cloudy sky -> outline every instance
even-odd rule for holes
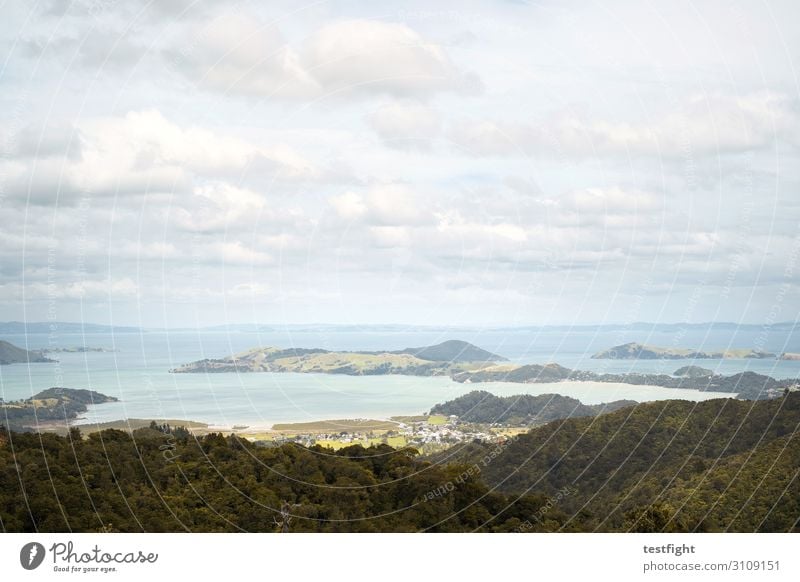
[[[800,9],[795,1],[733,2],[406,1],[228,2],[211,0],[8,0],[2,3],[0,70],[0,318],[169,326],[213,325],[226,322],[297,323],[531,324],[649,321],[784,321],[798,318],[800,263]]]

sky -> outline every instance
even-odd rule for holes
[[[206,326],[227,323],[396,323],[446,325],[496,325],[723,321],[761,323],[797,320],[800,243],[800,4],[788,1],[408,1],[224,2],[220,0],[43,0],[0,3],[0,320],[73,321],[154,327]]]

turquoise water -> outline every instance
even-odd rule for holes
[[[504,383],[462,385],[446,379],[397,376],[364,377],[306,374],[168,374],[169,368],[204,357],[220,357],[255,346],[322,347],[329,349],[397,349],[430,344],[453,338],[463,339],[522,363],[557,362],[565,366],[601,372],[671,372],[689,361],[610,361],[589,359],[592,353],[630,340],[665,346],[676,345],[710,350],[758,345],[769,351],[800,351],[788,334],[758,338],[756,332],[733,337],[727,333],[687,333],[679,336],[664,334],[643,337],[637,333],[603,332],[510,332],[506,331],[412,332],[280,332],[263,333],[225,332],[160,332],[109,334],[12,335],[0,338],[28,348],[83,345],[118,349],[111,353],[56,353],[60,363],[0,366],[0,397],[9,400],[27,397],[51,386],[91,389],[120,398],[121,402],[93,406],[85,420],[100,421],[158,417],[203,421],[219,427],[241,424],[266,427],[274,423],[348,417],[386,417],[395,414],[421,414],[435,404],[476,389],[485,389],[500,395],[554,392],[575,397],[590,404],[625,398],[641,401],[675,398],[696,400],[729,395],[614,384],[568,383],[527,385]],[[796,378],[800,372],[800,362],[769,360],[703,360],[696,363],[724,374],[753,370],[780,378]]]

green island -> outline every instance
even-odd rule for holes
[[[503,438],[467,441],[430,455],[420,455],[416,447],[354,444],[336,448],[290,442],[253,443],[235,434],[194,434],[183,427],[154,424],[128,431],[108,429],[86,435],[74,426],[66,435],[23,433],[0,428],[0,523],[6,532],[242,532],[558,532],[797,532],[800,512],[800,434],[800,393],[789,392],[779,398],[754,402],[720,399],[701,402],[664,401],[628,406],[594,416],[561,418]],[[490,417],[499,401],[478,393],[476,405],[485,400]]]
[[[777,380],[772,377],[752,372],[744,372],[729,376],[717,375],[710,370],[694,366],[686,366],[679,369],[672,375],[639,373],[606,374],[570,369],[555,363],[545,364],[513,364],[502,356],[484,350],[465,341],[449,340],[438,345],[394,351],[370,352],[336,352],[313,348],[282,349],[273,347],[252,349],[226,358],[200,360],[172,369],[171,373],[217,373],[240,372],[307,373],[341,374],[359,376],[394,374],[422,376],[447,376],[459,383],[513,382],[520,383],[552,383],[565,381],[618,383],[732,393],[743,399],[765,399],[778,397],[787,389],[796,389],[797,382],[793,380]]]
[[[174,373],[274,372],[321,373],[355,375],[372,375],[395,374],[424,376],[447,375],[454,372],[480,368],[491,362],[504,361],[503,357],[489,352],[463,341],[449,340],[436,345],[393,351],[367,351],[337,352],[314,348],[300,348],[284,349],[273,347],[252,349],[226,358],[200,360],[170,370]]]
[[[8,428],[15,430],[66,430],[72,422],[81,414],[86,412],[89,404],[100,404],[119,401],[114,397],[108,396],[92,390],[57,387],[53,387],[40,392],[27,399],[7,401],[0,399],[0,421]]]
[[[40,350],[40,352],[44,354],[57,353],[109,353],[118,352],[119,350],[102,347],[78,346],[69,346],[67,347],[51,347]]]
[[[667,348],[647,345],[633,342],[612,347],[590,356],[594,359],[634,360],[639,359],[651,360],[656,359],[776,359],[776,354],[756,349],[730,349],[719,351],[707,351],[678,348]]]

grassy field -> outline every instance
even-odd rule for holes
[[[305,433],[309,434],[318,433],[351,432],[355,432],[384,431],[398,429],[398,423],[392,421],[382,420],[360,419],[343,419],[341,420],[329,420],[298,423],[287,423],[275,424],[272,428],[273,431],[290,431],[294,433]]]
[[[384,443],[396,448],[401,448],[407,446],[407,440],[403,435],[390,437],[366,439],[355,441],[347,442],[339,440],[323,440],[315,441],[318,445],[335,450],[359,444],[365,447],[372,445],[378,445]]]
[[[411,415],[409,416],[394,416],[390,417],[390,420],[402,423],[411,424],[409,423],[427,422],[429,415]]]
[[[428,424],[437,426],[446,424],[448,420],[446,416],[440,415],[414,415],[412,416],[395,416],[391,417],[392,421],[409,424],[414,423],[427,422]]]

